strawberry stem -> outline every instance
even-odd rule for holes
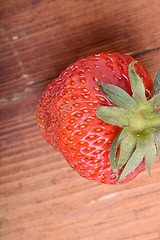
[[[160,116],[155,118],[149,119],[144,120],[144,127],[146,128],[155,126],[160,125]]]
[[[136,133],[141,133],[143,130],[148,129],[154,127],[160,126],[160,116],[159,116],[152,118],[145,118],[141,113],[137,113],[139,114],[132,116],[132,118],[130,120],[130,126],[131,132]]]

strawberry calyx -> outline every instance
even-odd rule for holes
[[[129,76],[131,87],[132,92],[132,96],[122,89],[114,85],[109,84],[99,83],[99,87],[109,100],[113,102],[117,106],[113,107],[103,106],[97,109],[96,113],[97,117],[110,124],[119,126],[122,130],[115,139],[112,145],[110,153],[110,161],[112,169],[116,172],[119,168],[123,167],[121,172],[118,178],[118,182],[124,179],[129,173],[133,172],[143,159],[145,159],[145,165],[148,171],[149,176],[151,176],[150,172],[150,168],[154,161],[156,153],[160,161],[160,114],[159,110],[160,106],[160,69],[158,72],[154,84],[154,92],[152,98],[148,101],[145,94],[145,88],[142,80],[136,72],[134,67],[135,61],[133,61],[129,66]]]

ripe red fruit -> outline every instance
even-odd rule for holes
[[[51,144],[55,149],[60,151],[66,159],[69,164],[73,168],[82,176],[88,179],[110,184],[116,184],[128,160],[133,152],[136,148],[135,142],[139,134],[133,120],[135,118],[138,123],[139,120],[137,111],[132,110],[132,119],[130,116],[131,114],[120,108],[121,114],[116,115],[123,123],[123,115],[128,117],[129,124],[132,128],[129,132],[134,138],[131,151],[129,148],[130,154],[125,162],[118,163],[119,168],[114,165],[115,157],[110,163],[111,147],[115,148],[115,139],[121,131],[127,125],[119,124],[115,125],[112,119],[116,117],[111,115],[110,119],[105,121],[100,107],[105,106],[114,107],[118,110],[117,103],[112,103],[116,100],[111,100],[110,95],[105,95],[106,91],[105,86],[116,86],[123,90],[131,96],[133,89],[129,76],[129,67],[135,60],[130,56],[117,53],[99,53],[80,60],[68,67],[58,78],[54,79],[52,83],[48,85],[41,98],[37,110],[37,121],[43,136],[49,144]],[[150,99],[153,93],[153,83],[148,73],[139,62],[134,62],[134,68],[139,77],[143,80],[146,98]],[[145,169],[145,160],[141,155],[141,162],[130,172],[126,172],[120,180],[120,183],[125,183],[136,177],[139,173]],[[146,128],[140,129],[141,135],[150,136],[152,132],[146,133]],[[118,144],[116,149],[113,154],[117,156],[119,148]],[[123,106],[128,104],[128,100],[123,104]],[[119,159],[123,158],[120,155]],[[114,146],[112,145],[114,140]],[[124,143],[120,145],[126,145]]]

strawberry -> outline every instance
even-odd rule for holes
[[[136,177],[142,171],[147,168],[150,175],[150,167],[154,160],[156,152],[159,158],[160,146],[160,115],[157,110],[160,105],[160,96],[159,92],[160,88],[159,77],[156,78],[155,83],[154,96],[153,93],[153,83],[149,75],[140,62],[136,61],[133,57],[117,53],[99,53],[80,60],[71,65],[57,78],[50,84],[44,92],[37,108],[37,121],[43,136],[49,144],[62,153],[65,158],[72,168],[76,170],[79,174],[87,179],[101,182],[107,184],[125,183]]]

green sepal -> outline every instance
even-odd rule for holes
[[[129,66],[129,75],[132,92],[132,97],[122,89],[116,86],[109,84],[104,84],[100,82],[99,85],[101,89],[108,99],[120,107],[110,107],[104,106],[99,108],[96,113],[98,117],[104,121],[113,125],[117,125],[123,129],[113,142],[110,153],[110,161],[112,169],[115,171],[116,175],[118,175],[118,170],[122,169],[118,179],[118,182],[122,181],[126,176],[134,171],[142,161],[145,156],[145,164],[150,176],[150,167],[154,161],[156,152],[160,161],[160,114],[159,110],[160,104],[160,70],[159,70],[154,83],[154,95],[148,102],[145,93],[147,90],[143,83],[143,79],[139,77],[135,70],[134,65],[137,61],[133,61]]]
[[[160,68],[157,73],[156,78],[154,82],[153,97],[149,100],[149,104],[150,102],[154,107],[156,109],[160,107]]]
[[[111,107],[103,106],[101,107],[96,110],[96,114],[98,117],[99,118],[108,123],[111,124],[124,128],[127,124],[128,126],[129,117],[129,113],[125,109],[117,107]]]
[[[128,161],[132,154],[136,146],[136,141],[135,137],[131,134],[130,134],[121,142],[120,147],[120,148],[118,156],[116,160],[116,165],[117,169],[123,166]]]
[[[122,140],[128,136],[129,132],[129,128],[127,127],[125,127],[117,136],[113,142],[111,147],[110,156],[110,162],[112,169],[116,171],[117,169],[116,165],[115,164],[115,158],[117,150],[118,147]]]
[[[119,176],[118,181],[119,182],[123,179],[130,173],[137,168],[138,165],[140,164],[144,157],[145,153],[145,147],[143,141],[142,141],[139,139],[138,138],[136,148],[132,155],[126,164]]]
[[[133,99],[134,99],[136,103],[140,103],[144,102],[143,103],[147,102],[147,100],[145,94],[145,88],[142,80],[136,72],[134,66],[134,65],[136,62],[137,61],[133,61],[129,66],[129,76],[131,84],[131,87],[133,95]]]
[[[159,69],[156,76],[154,83],[154,89],[153,94],[156,95],[160,92],[160,69]]]
[[[160,132],[156,132],[154,135],[154,139],[156,146],[157,154],[159,161],[160,159]]]
[[[156,153],[156,149],[154,139],[152,135],[150,138],[146,140],[146,147],[145,160],[145,164],[148,171],[149,176],[151,177],[150,168],[153,163],[155,159]]]
[[[160,93],[159,93],[155,95],[149,100],[149,104],[150,102],[154,107],[156,109],[160,107]]]
[[[136,107],[137,106],[135,101],[134,100],[127,92],[120,88],[116,86],[109,84],[105,84],[101,82],[100,81],[99,86],[100,88],[110,101],[111,101],[118,106],[122,108],[124,108],[130,112],[134,112],[134,110]]]

